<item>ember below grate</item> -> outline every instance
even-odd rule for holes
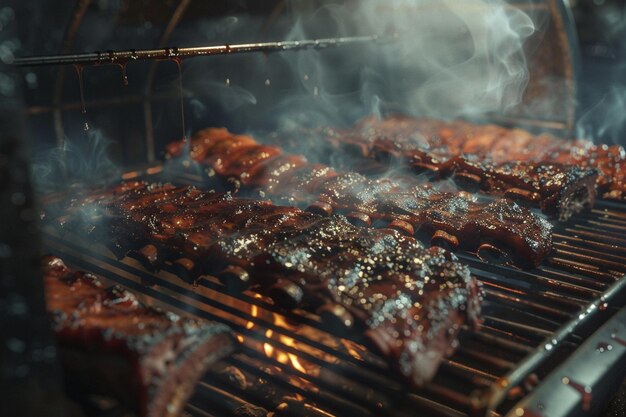
[[[537,269],[526,271],[484,263],[468,252],[459,255],[483,283],[486,294],[484,305],[484,326],[477,332],[464,328],[459,336],[460,344],[455,354],[444,362],[434,380],[421,390],[409,391],[386,369],[386,364],[357,335],[337,334],[322,327],[317,316],[301,311],[285,312],[274,307],[270,300],[248,291],[240,294],[228,293],[215,277],[205,276],[191,286],[175,276],[175,270],[150,273],[129,257],[119,260],[106,248],[82,242],[80,237],[45,229],[45,248],[77,267],[100,275],[111,283],[121,284],[136,292],[144,302],[226,323],[237,332],[240,350],[206,375],[186,408],[190,416],[287,416],[420,416],[447,417],[483,415],[496,416],[506,414],[561,363],[577,350],[583,341],[623,306],[626,293],[626,205],[600,202],[595,209],[556,226],[554,236],[554,253]],[[626,347],[618,344],[608,353],[623,359]],[[626,335],[616,335],[618,341],[626,339]]]

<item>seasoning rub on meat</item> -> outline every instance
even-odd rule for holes
[[[341,172],[322,164],[310,164],[304,156],[284,154],[279,147],[262,145],[249,136],[232,134],[225,129],[204,129],[192,137],[189,150],[191,158],[211,169],[213,174],[228,184],[234,183],[248,191],[254,190],[278,203],[295,204],[322,215],[337,213],[344,214],[356,225],[396,229],[409,236],[415,236],[432,244],[452,249],[462,249],[476,252],[483,259],[495,262],[512,262],[523,267],[537,266],[552,250],[551,224],[512,201],[501,199],[486,203],[480,202],[476,196],[463,192],[441,192],[429,185],[415,183],[410,177],[401,180],[383,179],[374,180],[353,172]],[[185,150],[184,142],[175,142],[168,146],[169,157],[180,156]]]
[[[191,187],[130,182],[76,199],[55,215],[53,205],[48,205],[47,220],[78,234],[88,235],[101,242],[107,240],[120,256],[132,252],[150,268],[176,267],[181,275],[193,280],[203,274],[213,274],[234,291],[250,287],[272,298],[276,304],[286,309],[301,308],[317,313],[330,326],[337,326],[359,332],[372,342],[389,361],[392,368],[413,384],[422,384],[432,377],[442,359],[453,350],[457,330],[465,323],[477,325],[481,299],[478,285],[467,267],[458,263],[452,254],[440,248],[425,249],[414,239],[391,229],[356,228],[341,216],[322,216],[292,207],[278,206],[266,201],[236,198],[229,195],[201,191]]]

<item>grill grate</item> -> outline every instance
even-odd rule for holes
[[[504,415],[549,373],[579,347],[584,340],[622,306],[626,297],[626,236],[626,206],[599,201],[595,209],[556,226],[554,235],[555,251],[540,268],[528,271],[484,263],[471,253],[458,255],[483,283],[485,289],[484,324],[478,332],[464,327],[459,335],[460,345],[455,354],[445,361],[433,381],[421,390],[409,391],[386,370],[385,362],[368,348],[367,343],[357,335],[335,334],[322,327],[316,316],[303,311],[285,312],[275,307],[270,300],[249,291],[238,294],[227,293],[216,278],[205,276],[191,285],[177,277],[175,269],[153,273],[145,270],[138,261],[128,257],[119,260],[106,247],[83,243],[79,237],[44,229],[45,249],[64,258],[69,264],[99,274],[107,281],[129,287],[146,303],[181,311],[230,325],[237,332],[240,350],[207,374],[187,406],[189,416],[257,416],[273,412],[277,415],[334,416],[361,415],[457,417],[471,415]]]

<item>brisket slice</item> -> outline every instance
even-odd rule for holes
[[[250,200],[200,191],[195,188],[133,182],[77,199],[65,209],[63,216],[47,215],[49,220],[77,233],[87,234],[99,241],[112,240],[119,255],[132,252],[150,268],[175,268],[190,281],[205,273],[218,276],[224,285],[234,290],[251,288],[272,298],[277,305],[286,309],[301,308],[319,314],[326,325],[356,331],[377,346],[393,368],[411,383],[419,385],[432,378],[442,358],[453,350],[457,331],[464,322],[476,326],[480,309],[480,290],[468,268],[455,261],[453,255],[440,248],[424,249],[416,240],[389,229],[379,230],[355,227],[340,216],[324,217],[292,207],[276,206],[266,201]]]
[[[441,192],[429,185],[416,183],[408,177],[401,180],[385,179],[374,180],[353,172],[339,172],[326,165],[309,163],[303,156],[284,154],[279,147],[261,145],[249,136],[232,134],[225,129],[206,129],[193,136],[189,148],[190,157],[212,170],[211,175],[220,178],[226,183],[235,183],[246,191],[255,190],[277,203],[307,206],[310,211],[327,215],[334,213],[345,214],[352,223],[364,226],[394,228],[404,233],[450,249],[461,249],[477,252],[482,259],[501,262],[512,262],[523,267],[537,266],[552,250],[550,224],[514,202],[501,199],[486,203],[478,201],[477,197],[464,192]],[[181,141],[167,145],[170,158],[184,154],[185,144]]]
[[[114,396],[139,416],[172,417],[181,415],[186,401],[192,393],[197,382],[210,365],[230,353],[233,345],[227,326],[183,318],[140,304],[133,294],[117,286],[105,288],[97,277],[88,273],[71,271],[59,257],[47,256],[43,260],[45,290],[48,309],[51,316],[65,374],[70,390],[81,397],[88,394],[101,394]]]

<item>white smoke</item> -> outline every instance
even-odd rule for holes
[[[253,105],[257,103],[256,97],[249,91],[237,85],[231,85],[230,78],[220,82],[203,79],[198,77],[194,78],[190,77],[190,81],[184,86],[184,96],[189,97],[189,101],[192,110],[198,119],[208,111],[206,103],[210,101],[217,101],[225,111],[230,112],[234,111],[244,105]]]
[[[624,110],[626,107],[626,88],[614,84],[599,102],[580,117],[576,125],[576,135],[580,138],[592,140],[597,143],[618,144],[622,144],[623,140],[622,136],[626,122],[626,113]]]
[[[106,137],[101,130],[92,127],[87,131],[79,133],[72,138],[67,137],[61,146],[35,153],[32,158],[31,169],[32,177],[35,188],[38,192],[44,193],[59,189],[63,189],[70,185],[81,184],[88,185],[105,184],[119,180],[121,172],[117,164],[112,161],[108,152],[113,142]]]
[[[302,52],[286,57],[301,81],[302,88],[307,94],[308,100],[300,98],[300,106],[292,106],[287,118],[314,108],[313,115],[318,119],[320,107],[331,122],[340,119],[350,124],[357,115],[398,111],[420,116],[455,118],[503,111],[519,104],[528,80],[528,71],[523,47],[525,41],[535,30],[530,16],[500,0],[433,1],[421,0],[399,0],[386,2],[370,0],[355,4],[323,6],[314,13],[300,16],[290,35],[290,39],[373,34],[397,34],[397,41],[354,48]],[[346,94],[344,84],[351,78],[358,80],[352,94]],[[354,101],[351,106],[347,104],[346,97]]]

